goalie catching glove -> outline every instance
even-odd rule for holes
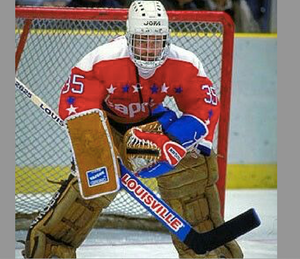
[[[125,134],[124,138],[127,160],[131,166],[131,168],[136,174],[138,176],[145,178],[156,177],[172,170],[185,156],[187,152],[198,148],[200,141],[207,135],[208,131],[206,125],[199,119],[192,115],[185,114],[178,119],[175,114],[175,113],[169,110],[162,115],[158,120],[158,121],[132,128]]]
[[[166,135],[160,132],[148,132],[144,130],[150,127],[145,127],[134,127],[127,133],[125,137],[127,148],[127,155],[129,162],[132,166],[135,172],[139,167],[143,167],[143,164],[139,163],[139,159],[143,159],[144,165],[145,167],[137,171],[136,175],[143,178],[154,177],[165,173],[175,168],[175,167],[186,154],[187,153],[186,149],[179,144],[175,142],[170,140]]]

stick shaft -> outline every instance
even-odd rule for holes
[[[56,112],[49,106],[43,101],[35,94],[24,84],[19,80],[16,77],[15,79],[15,88],[19,90],[19,92],[20,92],[29,99],[37,106],[49,117],[56,122],[59,126],[63,127],[64,126],[64,122]]]
[[[144,184],[130,171],[120,162],[121,176],[121,182],[122,186],[128,193],[132,197],[150,213],[158,220],[171,232],[178,237],[179,240],[184,241],[187,235],[192,228],[189,223],[185,220],[178,214],[168,205],[161,199],[149,188]]]

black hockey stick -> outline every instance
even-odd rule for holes
[[[204,254],[219,247],[252,230],[260,225],[260,220],[254,209],[251,209],[210,231],[203,233],[199,233],[193,229],[187,221],[186,221],[179,215],[161,199],[153,193],[153,191],[147,187],[130,171],[119,160],[121,171],[121,183],[123,188],[138,202],[180,240],[193,250],[196,254]],[[60,126],[64,126],[63,120],[45,103],[22,83],[17,78],[15,82],[15,87],[41,109],[45,113]]]

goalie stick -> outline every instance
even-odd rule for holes
[[[62,127],[65,126],[63,121],[56,112],[52,109],[43,101],[36,95],[25,85],[19,80],[16,77],[15,79],[15,88],[17,89],[24,95],[28,98],[36,105],[53,120],[60,126]]]
[[[124,166],[120,160],[119,162],[121,170],[121,187],[127,191],[131,197],[132,197],[140,204],[159,221],[172,233],[180,240],[190,248],[197,254],[204,254],[207,252],[215,249],[258,227],[261,223],[257,214],[253,208],[252,208],[212,230],[203,233],[199,233],[192,228],[191,225],[178,214],[161,199],[150,189],[143,184],[135,175]],[[45,103],[29,89],[22,82],[16,78],[15,81],[15,88],[28,98],[61,127],[65,126],[64,121]]]
[[[162,200],[152,192],[153,191],[146,186],[130,171],[120,162],[121,172],[121,179],[122,187],[137,201],[158,220],[171,232],[177,236],[177,238],[198,254],[204,254],[209,251],[213,250],[223,245],[252,230],[260,225],[260,219],[253,208],[226,222],[213,230],[203,233],[199,233],[193,229],[187,221],[186,221]]]

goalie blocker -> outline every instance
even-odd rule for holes
[[[68,180],[64,181],[61,187],[55,194],[49,203],[39,214],[32,223],[28,232],[25,244],[25,250],[21,252],[25,258],[76,258],[76,250],[86,238],[104,208],[108,206],[116,196],[117,192],[120,188],[120,168],[117,159],[117,152],[113,144],[112,133],[108,124],[106,114],[97,108],[89,111],[82,112],[70,117],[65,121],[73,153],[77,177],[71,174]]]
[[[120,183],[119,181],[120,171],[117,159],[117,151],[113,145],[112,134],[108,124],[106,114],[102,111],[98,109],[93,109],[72,115],[65,120],[69,138],[72,148],[79,186],[82,197],[86,199],[90,199],[115,192],[120,189]]]

